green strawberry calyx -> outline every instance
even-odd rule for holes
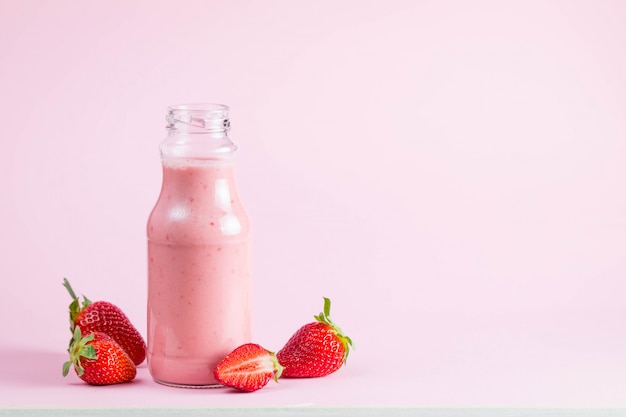
[[[79,326],[76,325],[70,347],[68,350],[71,359],[63,364],[63,376],[67,376],[73,364],[78,376],[82,376],[84,372],[84,369],[81,363],[81,359],[96,360],[97,356],[94,346],[90,343],[95,337],[93,333],[83,337]]]
[[[281,376],[284,369],[284,368],[279,362],[276,356],[275,352],[267,351],[269,352],[274,371],[274,373],[273,378],[275,382],[278,382],[280,377]]]
[[[82,296],[83,300],[82,304],[79,299],[76,295],[69,282],[66,277],[64,278],[63,285],[67,290],[72,298],[72,302],[69,306],[70,320],[70,329],[73,334],[76,326],[75,321],[76,317],[83,311],[83,309],[92,303],[86,296]]]
[[[319,322],[325,324],[331,327],[335,333],[338,339],[340,340],[344,347],[343,363],[345,363],[349,354],[350,348],[354,348],[351,338],[344,334],[340,327],[334,323],[330,317],[330,311],[331,303],[330,298],[324,297],[324,307],[323,312],[313,317]]]

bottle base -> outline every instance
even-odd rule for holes
[[[162,385],[176,388],[193,389],[217,389],[225,387],[221,384],[217,383],[204,384],[198,385],[188,384],[174,383],[163,381],[154,378],[154,381]]]
[[[219,358],[213,359],[209,357],[170,357],[163,355],[155,355],[149,352],[147,356],[148,368],[153,380],[160,384],[174,387],[187,388],[212,388],[221,386],[218,380],[214,377],[213,370],[219,362]]]

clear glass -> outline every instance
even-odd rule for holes
[[[204,387],[219,386],[213,375],[213,370],[219,361],[239,345],[250,342],[251,288],[251,254],[250,220],[240,200],[235,182],[234,155],[237,148],[228,136],[228,106],[214,104],[189,104],[169,107],[167,115],[168,136],[160,145],[163,174],[161,193],[148,221],[148,329],[147,356],[150,373],[157,382],[168,385],[187,387]]]

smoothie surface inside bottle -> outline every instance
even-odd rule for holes
[[[250,341],[251,287],[251,255],[250,221],[237,192],[234,169],[234,154],[237,148],[228,135],[229,123],[227,106],[215,104],[189,104],[169,107],[167,115],[167,136],[160,146],[163,175],[161,192],[149,218],[147,227],[148,245],[148,331],[147,354],[149,371],[157,382],[168,385],[187,387],[210,387],[219,385],[213,375],[213,368],[233,349]]]

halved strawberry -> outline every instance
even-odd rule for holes
[[[324,309],[322,313],[314,317],[317,321],[305,325],[295,332],[285,345],[277,354],[277,359],[284,367],[283,377],[319,377],[331,374],[339,369],[345,362],[352,346],[352,340],[330,319],[330,299],[324,297]]]
[[[278,362],[274,353],[257,344],[249,343],[240,346],[233,351],[222,360],[216,367],[214,371],[215,378],[223,385],[228,386],[243,391],[250,392],[255,391],[265,386],[273,376],[276,382],[281,375],[283,367]]]

